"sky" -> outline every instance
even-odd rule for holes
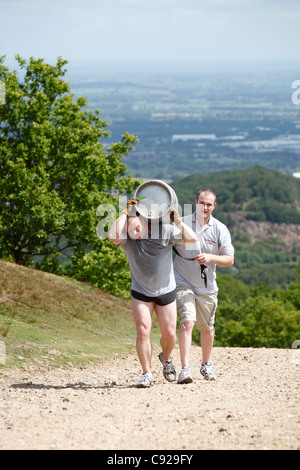
[[[5,55],[7,62],[13,61],[15,53],[26,59],[32,56],[36,58],[43,58],[50,63],[54,63],[59,55],[68,60],[69,64],[112,62],[166,62],[215,60],[290,59],[300,61],[300,0],[294,0],[45,0],[0,0],[0,56]]]

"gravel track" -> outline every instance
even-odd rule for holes
[[[216,381],[206,382],[200,374],[200,347],[192,346],[190,363],[194,379],[194,383],[183,385],[166,382],[162,375],[162,366],[157,357],[159,350],[153,355],[152,367],[155,385],[147,390],[133,387],[140,372],[140,367],[136,355],[116,357],[102,365],[82,368],[38,370],[29,367],[18,369],[0,369],[0,450],[7,450],[73,450],[215,450],[248,450],[300,450],[300,437],[299,381],[300,361],[298,350],[235,348],[213,348],[213,366],[218,377]],[[177,347],[172,354],[178,373],[180,368],[179,351]]]

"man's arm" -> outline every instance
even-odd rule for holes
[[[199,253],[194,259],[197,261],[201,264],[205,264],[210,262],[215,264],[221,267],[228,267],[233,265],[234,261],[234,256],[228,255],[218,255],[206,253]]]
[[[125,227],[127,223],[127,214],[122,212],[120,216],[115,221],[110,228],[108,233],[108,237],[113,244],[117,245],[121,244],[124,239],[126,238],[126,234]]]
[[[121,244],[124,239],[126,239],[127,234],[126,233],[127,216],[132,212],[133,206],[139,203],[139,198],[132,198],[127,201],[127,206],[123,210],[121,214],[117,220],[113,223],[108,233],[108,237],[113,244],[117,245]]]
[[[184,244],[193,243],[197,242],[197,237],[195,233],[192,229],[192,228],[185,224],[180,217],[177,211],[172,207],[170,213],[170,220],[178,227],[181,232],[182,236],[182,238],[179,244]]]

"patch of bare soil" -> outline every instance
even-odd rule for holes
[[[277,239],[280,244],[285,243],[285,249],[289,251],[293,249],[296,245],[299,249],[300,231],[300,225],[294,224],[277,223],[248,220],[246,220],[242,217],[237,217],[238,222],[237,226],[237,230],[241,233],[243,233],[249,236],[251,243],[254,243],[260,240],[267,240],[265,239],[275,240]]]
[[[79,369],[38,371],[28,369],[0,370],[0,450],[9,449],[146,450],[247,449],[293,450],[300,449],[299,370],[300,370],[298,350],[235,348],[214,348],[213,364],[217,377],[216,381],[206,382],[200,374],[200,348],[193,345],[190,363],[195,382],[185,385],[166,382],[162,374],[162,366],[157,357],[159,350],[154,353],[152,366],[155,385],[147,390],[133,387],[141,371],[136,355],[115,358],[100,366]],[[179,351],[177,347],[172,356],[178,372],[180,368]]]

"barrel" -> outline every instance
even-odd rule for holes
[[[150,180],[141,184],[136,190],[134,194],[140,201],[137,207],[138,212],[144,217],[153,221],[157,221],[168,222],[170,218],[169,213],[172,206],[176,209],[178,209],[178,200],[175,191],[166,183],[160,180]]]

